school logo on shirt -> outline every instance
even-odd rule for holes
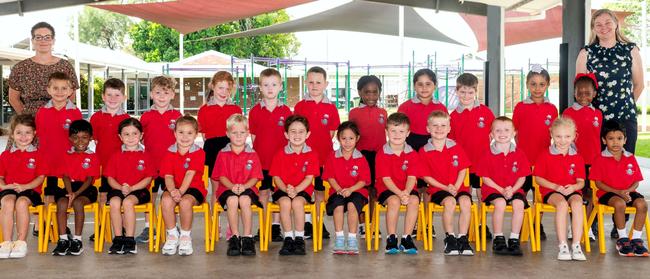
[[[278,121],[277,125],[282,127],[283,125],[284,127],[285,117],[281,116]]]
[[[547,114],[545,122],[544,122],[546,126],[550,126],[551,122],[551,120],[552,116]]]
[[[406,171],[408,168],[408,162],[409,164],[408,160],[405,160],[403,163],[402,167],[400,168],[404,171]]]
[[[385,123],[385,119],[383,114],[380,114],[378,120],[378,121],[380,124],[384,124]]]
[[[72,121],[70,120],[72,119],[66,119],[64,125],[63,123],[63,128],[67,130],[69,129]]]
[[[85,169],[86,169],[90,168],[90,164],[91,160],[90,158],[85,158],[82,164],[82,168]]]
[[[459,166],[458,157],[457,155],[453,155],[452,158],[452,165],[453,167],[457,167]]]
[[[144,170],[144,166],[145,162],[144,160],[139,160],[138,163],[137,170],[142,171]]]
[[[306,172],[307,171],[307,167],[309,163],[308,161],[305,161],[302,168],[302,172]]]
[[[321,122],[323,125],[327,125],[329,120],[329,114],[324,114],[322,120],[321,118]]]
[[[186,158],[185,162],[183,166],[186,170],[187,169],[189,168],[189,164],[191,160],[190,158]]]
[[[516,162],[513,162],[512,168],[512,172],[515,173],[518,171],[518,162],[514,161]]]
[[[575,164],[571,164],[570,167],[569,171],[569,175],[573,176],[575,172],[574,167],[575,169]]]
[[[634,174],[633,166],[632,164],[628,164],[627,167],[626,174],[630,176]]]
[[[358,167],[359,166],[355,165],[352,168],[352,172],[351,170],[350,174],[352,177],[357,177],[358,175]]]
[[[36,160],[34,158],[30,158],[28,161],[27,166],[28,169],[34,169],[36,166]]]
[[[176,120],[172,119],[171,121],[170,119],[169,126],[168,124],[169,129],[174,130],[176,126]]]
[[[477,125],[479,128],[483,128],[485,127],[484,118],[485,117],[479,117]]]
[[[251,160],[247,160],[247,162],[245,168],[245,169],[249,171],[252,170],[253,165],[253,161]]]
[[[599,123],[598,119],[599,121],[598,117],[594,117],[593,126],[595,127],[599,127]]]

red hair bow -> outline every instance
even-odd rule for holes
[[[597,79],[594,73],[590,72],[588,73],[578,73],[575,78],[574,80],[574,84],[581,78],[585,77],[591,79],[594,85],[596,90],[598,89],[598,84]]]

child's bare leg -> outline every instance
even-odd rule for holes
[[[134,237],[135,233],[135,223],[136,215],[134,206],[138,204],[138,201],[136,197],[131,195],[132,196],[128,196],[123,200],[122,205],[124,213],[123,214],[123,219],[124,227],[126,231],[126,237]]]
[[[266,209],[269,201],[270,195],[270,190],[268,189],[264,189],[266,190],[260,190],[259,193],[259,200],[262,205],[263,209]]]
[[[65,235],[66,233],[67,219],[68,199],[67,197],[63,197],[58,200],[56,204],[57,206],[57,213],[58,231],[59,235]]]
[[[386,229],[389,235],[396,235],[397,226],[399,217],[399,211],[401,204],[399,197],[395,195],[391,195],[386,201]],[[411,232],[404,232],[405,234]]]
[[[324,200],[324,191],[314,191],[315,201],[316,212],[320,212],[320,208],[321,204]],[[315,221],[314,219],[313,221]],[[303,225],[304,227],[304,224]]]
[[[305,214],[304,207],[306,203],[306,200],[301,196],[297,196],[291,201],[291,205],[294,215],[294,221],[295,231],[298,232],[304,232],[305,218]]]
[[[625,201],[621,198],[617,196],[613,196],[608,202],[608,205],[611,206],[615,208],[614,217],[614,221],[616,229],[623,230],[625,229],[625,213],[626,205]],[[621,235],[619,237],[625,237],[627,236]]]
[[[16,202],[15,208],[16,212],[16,223],[17,239],[22,241],[26,240],[30,217],[29,212],[29,206],[33,203],[26,197],[19,197]]]
[[[156,204],[158,195],[158,192],[152,192],[151,197],[151,202],[153,206],[154,210],[156,208]],[[149,214],[145,214],[145,221],[146,227],[150,227],[152,222],[149,217]]]
[[[582,211],[583,199],[578,195],[574,195],[569,198],[569,204],[571,208],[572,214],[572,225],[573,237],[572,244],[579,244],[582,237],[583,231],[583,209]]]
[[[454,234],[453,217],[455,209],[456,204],[456,200],[453,196],[449,196],[445,198],[444,198],[442,202],[443,208],[444,206],[442,218],[443,224],[443,229],[444,229],[446,233],[453,235]]]
[[[344,210],[343,206],[339,206],[334,209],[333,216],[335,231],[336,232],[341,232],[343,231],[344,217]]]
[[[418,196],[410,195],[408,201],[406,215],[404,225],[404,234],[410,234],[410,233],[415,227],[418,217],[419,203],[420,201]]]
[[[558,239],[559,243],[567,243],[567,222],[568,210],[569,206],[567,202],[564,197],[560,194],[553,193],[548,199],[548,203],[554,206],[556,210],[556,216],[555,220],[556,232]],[[578,227],[573,227],[574,231]],[[579,212],[582,212],[581,208]],[[579,231],[582,229],[578,229]]]
[[[179,213],[181,226],[181,230],[186,231],[191,231],[193,220],[193,206],[197,204],[197,200],[191,195],[183,195],[179,204]]]
[[[511,232],[516,234],[520,233],[523,221],[524,211],[524,205],[523,201],[516,199],[512,201],[513,212]]]
[[[72,205],[75,213],[75,230],[74,235],[76,236],[80,236],[82,235],[85,218],[85,215],[84,206],[90,203],[90,201],[87,197],[83,196],[78,196],[80,197],[75,198]]]
[[[492,218],[493,223],[493,227],[495,235],[503,235],[503,222],[506,205],[506,202],[504,198],[497,198],[491,202],[494,206],[494,210]]]
[[[252,234],[252,215],[251,204],[252,202],[249,196],[244,195],[239,197],[239,204],[243,226],[244,232],[244,236],[251,236]],[[232,231],[232,227],[231,225],[231,229]]]
[[[278,203],[280,207],[280,219],[282,227],[282,229],[285,234],[293,231],[292,227],[291,212],[291,199],[288,197],[281,197],[278,202]]]
[[[123,224],[123,220],[121,210],[122,205],[122,201],[120,197],[115,196],[110,199],[110,216],[113,229],[113,232],[116,237],[122,236]]]
[[[645,223],[645,221],[647,214],[647,203],[644,199],[640,198],[638,198],[634,200],[632,205],[636,208],[636,213],[634,218],[633,229],[637,231],[642,231]]]
[[[469,227],[471,215],[471,198],[468,196],[463,195],[459,198],[458,202],[460,206],[459,227],[459,234],[468,234]]]
[[[165,191],[162,195],[161,202],[161,207],[162,215],[165,225],[165,229],[169,230],[176,228],[176,216],[174,212],[174,209],[177,203],[173,200],[169,192]]]
[[[102,205],[106,204],[107,200],[107,192],[99,192],[98,197],[98,201],[99,205]],[[100,206],[101,209],[102,206]]]
[[[352,234],[356,234],[358,230],[359,220],[359,214],[354,204],[350,202],[350,203],[347,204],[348,213],[347,217],[348,225],[348,232]],[[342,231],[342,227],[341,225],[341,229]]]
[[[228,223],[231,230],[232,235],[237,236],[241,236],[239,232],[238,215],[239,202],[239,198],[236,196],[231,196],[226,199],[227,208],[227,213]]]
[[[5,239],[11,240],[12,235],[13,231],[14,217],[14,210],[16,207],[16,195],[7,195],[2,198],[1,202],[2,206],[0,209],[0,214],[2,217],[2,232]]]

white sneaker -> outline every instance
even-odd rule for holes
[[[14,242],[9,257],[12,258],[22,258],[26,256],[27,252],[27,245],[25,241],[18,240]]]
[[[586,261],[586,258],[583,252],[582,252],[580,244],[574,244],[572,248],[572,259],[578,261]]]
[[[190,255],[193,253],[192,240],[190,236],[181,236],[179,245],[178,250],[179,255]]]
[[[165,255],[172,255],[176,254],[178,246],[179,246],[178,236],[168,234],[166,240],[166,241],[162,249],[162,254]]]
[[[0,258],[5,258],[3,259],[9,258],[11,252],[12,246],[12,242],[10,241],[5,241],[1,243],[0,244]]]
[[[559,251],[557,259],[563,261],[568,261],[572,260],[572,257],[569,248],[567,244],[560,244],[559,247]]]
[[[589,231],[588,236],[589,236],[589,240],[592,241],[596,241],[596,238],[591,229],[587,230]]]

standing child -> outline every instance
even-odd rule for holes
[[[108,193],[108,200],[110,204],[110,214],[114,235],[113,243],[109,250],[109,254],[137,254],[137,246],[134,238],[136,217],[134,206],[150,202],[151,198],[149,189],[155,172],[152,160],[147,152],[145,153],[144,146],[140,143],[143,136],[141,123],[136,118],[127,118],[119,123],[117,131],[122,143],[121,150],[113,154],[106,167],[104,173],[111,189]],[[121,235],[124,227],[126,235]]]
[[[97,154],[88,148],[89,143],[93,138],[93,130],[91,124],[85,120],[76,120],[70,124],[69,131],[69,140],[72,147],[63,158],[62,175],[65,189],[61,189],[55,195],[55,201],[57,205],[57,216],[59,239],[57,245],[53,251],[53,255],[63,256],[70,254],[77,256],[83,254],[82,234],[85,218],[85,213],[84,206],[88,204],[96,202],[98,193],[97,188],[93,185],[95,180],[100,177],[100,163]],[[66,227],[68,214],[67,210],[72,207],[74,211],[75,226],[73,239],[69,240],[66,231]]]
[[[193,218],[193,206],[201,204],[205,201],[207,191],[202,180],[204,169],[205,152],[198,146],[194,142],[198,134],[198,122],[191,116],[183,116],[176,121],[174,132],[176,143],[170,146],[164,157],[160,167],[160,174],[165,178],[165,189],[161,198],[161,209],[167,235],[166,241],[162,249],[163,255],[174,255],[178,251],[178,255],[189,255],[193,253],[191,233]],[[176,215],[174,210],[177,205],[179,206],[180,224],[180,239],[176,224]]]
[[[489,148],[490,144],[490,128],[495,117],[492,111],[486,106],[480,103],[478,99],[478,78],[474,75],[470,73],[464,73],[459,75],[456,81],[456,94],[459,99],[459,105],[451,112],[451,130],[449,134],[449,138],[455,140],[466,152],[469,158],[471,165],[469,169],[469,181],[476,194],[478,201],[482,201],[480,178],[476,174],[476,166],[481,158]],[[491,234],[489,229],[486,224],[486,229],[487,239],[492,239]]]
[[[483,202],[494,205],[493,220],[494,237],[493,242],[493,252],[498,255],[514,255],[519,256],[523,255],[520,246],[519,236],[523,221],[524,210],[528,203],[522,187],[527,176],[531,174],[531,169],[524,152],[515,146],[512,142],[516,134],[515,128],[511,119],[501,116],[494,120],[491,127],[491,137],[494,141],[477,165],[477,173],[483,180]],[[507,244],[502,230],[505,209],[507,204],[511,204],[513,209],[511,232]]]
[[[99,189],[99,204],[106,204],[107,198],[107,193],[111,188],[104,173],[109,160],[112,155],[120,151],[120,147],[122,143],[116,131],[121,121],[130,117],[126,113],[123,108],[126,97],[125,92],[125,85],[121,80],[114,78],[110,78],[104,82],[102,97],[104,104],[101,110],[93,114],[89,121],[93,127],[96,146],[95,150],[100,159],[102,170],[101,185]],[[90,239],[95,239],[93,234]]]
[[[358,127],[360,134],[360,138],[355,148],[363,154],[367,161],[369,166],[371,178],[370,183],[367,188],[369,192],[369,207],[370,215],[372,216],[377,195],[375,187],[375,160],[377,152],[382,149],[383,145],[386,144],[386,135],[385,131],[387,115],[386,110],[377,106],[382,89],[382,84],[379,78],[373,75],[363,76],[358,80],[357,87],[361,100],[360,106],[349,111],[349,120],[354,122]],[[365,237],[365,229],[361,223],[359,231],[360,237]]]
[[[257,154],[246,142],[248,135],[248,121],[242,114],[233,114],[226,121],[227,132],[230,142],[219,152],[215,164],[215,171],[210,178],[215,182],[219,181],[221,185],[218,189],[216,195],[219,203],[227,212],[229,225],[232,231],[232,235],[228,241],[227,256],[233,256],[243,255],[248,256],[256,255],[255,242],[252,235],[252,216],[251,205],[261,206],[258,199],[258,190],[256,186],[257,182],[263,178],[260,161]],[[244,229],[243,235],[239,234],[238,210],[240,211]]]
[[[410,121],[406,114],[397,112],[390,115],[387,120],[386,131],[388,138],[388,142],[376,156],[376,185],[378,194],[378,202],[386,207],[386,227],[388,234],[385,250],[387,254],[396,254],[400,251],[407,254],[417,254],[417,249],[409,233],[414,229],[417,220],[420,200],[415,188],[419,171],[419,158],[418,153],[405,142],[409,134]],[[399,247],[396,236],[399,217],[399,210],[402,205],[406,206],[406,214],[402,236]]]
[[[316,208],[319,212],[320,204],[324,199],[324,189],[322,176],[323,166],[329,155],[333,150],[332,138],[340,123],[337,106],[330,101],[325,93],[328,84],[326,71],[320,67],[316,66],[310,68],[307,72],[307,78],[306,80],[308,91],[303,100],[297,103],[295,107],[295,114],[302,115],[306,117],[311,125],[310,129],[313,135],[307,138],[307,145],[314,148],[318,154],[320,167],[319,173],[315,178],[314,184]],[[307,216],[305,225],[307,238],[311,238],[311,216]],[[330,234],[326,229],[323,222],[323,238],[328,239]]]
[[[205,163],[208,167],[209,174],[212,174],[218,152],[228,144],[229,140],[226,134],[226,120],[233,114],[242,113],[241,108],[233,103],[230,98],[234,85],[234,79],[230,73],[225,71],[220,71],[215,73],[209,85],[211,90],[207,97],[207,102],[199,109],[197,117],[199,125],[199,132],[203,134],[204,144],[203,148],[206,155]],[[216,184],[212,186],[216,188]]]
[[[287,145],[287,140],[284,135],[284,125],[286,120],[292,113],[290,108],[278,99],[278,95],[282,88],[282,79],[280,73],[275,69],[269,68],[262,71],[259,76],[260,88],[262,98],[259,103],[252,108],[249,114],[249,124],[253,148],[257,153],[262,166],[263,179],[259,191],[259,200],[265,210],[271,194],[274,188],[272,178],[269,173],[273,156],[285,146]],[[281,232],[278,214],[274,213],[272,223],[271,240],[275,242],[281,242],[283,239]]]
[[[368,201],[368,191],[366,187],[370,182],[370,170],[367,162],[361,153],[355,147],[360,138],[360,134],[359,129],[355,123],[351,121],[346,121],[341,124],[337,131],[337,137],[340,143],[340,149],[330,155],[327,162],[324,167],[323,178],[327,180],[331,186],[330,191],[330,195],[326,207],[327,214],[334,217],[335,237],[334,254],[348,254],[355,255],[359,253],[357,234],[357,230],[359,222],[359,214],[364,206]],[[348,214],[348,232],[347,243],[343,232],[344,214],[347,210]]]
[[[277,152],[271,165],[270,174],[273,178],[276,188],[272,198],[280,207],[280,218],[285,239],[279,255],[306,255],[304,238],[305,234],[304,209],[305,204],[312,202],[312,196],[314,189],[312,182],[313,178],[319,174],[318,154],[305,143],[311,134],[308,119],[300,115],[292,115],[285,121],[285,136],[289,141],[283,150]],[[293,211],[293,219],[291,214]]]
[[[575,149],[573,145],[576,135],[576,125],[571,119],[562,117],[555,120],[551,127],[551,134],[553,143],[546,152],[541,153],[535,166],[533,175],[540,187],[539,190],[545,203],[553,205],[556,210],[556,231],[559,242],[558,260],[577,260],[582,261],[587,260],[581,249],[580,242],[583,230],[583,199],[580,191],[584,186],[585,171],[584,166],[584,161]],[[569,207],[571,211],[573,235],[572,253],[567,244],[567,218]]]
[[[644,224],[647,214],[647,203],[642,195],[636,191],[643,178],[641,171],[633,154],[625,150],[626,135],[625,126],[614,120],[609,120],[604,123],[601,135],[602,142],[606,145],[606,149],[602,151],[600,156],[594,160],[590,173],[590,180],[595,181],[598,189],[596,193],[600,204],[608,205],[615,208],[614,219],[614,224],[619,236],[616,242],[616,249],[621,256],[648,256],[648,252],[641,237]],[[625,225],[625,207],[634,207],[636,211],[633,223],[632,239],[630,241]]]
[[[41,154],[33,144],[36,133],[35,121],[32,115],[26,114],[13,116],[11,123],[11,137],[13,144],[11,148],[0,155],[0,213],[2,232],[6,240],[0,244],[0,258],[23,258],[27,253],[27,247],[26,240],[30,217],[29,206],[42,205],[41,194],[41,189],[44,179],[46,164],[42,159]],[[12,242],[12,236],[14,229],[14,210],[16,214],[16,224],[17,240]]]
[[[155,171],[155,178],[153,187],[151,200],[154,204],[154,209],[157,198],[159,188],[164,192],[165,182],[164,176],[159,174],[160,166],[162,160],[168,148],[176,142],[174,134],[176,124],[176,120],[183,115],[171,105],[171,101],[174,100],[176,83],[174,79],[166,76],[158,76],[152,79],[151,84],[152,88],[150,93],[153,104],[150,110],[144,113],[140,119],[143,129],[143,140],[145,148],[151,157],[153,167]],[[135,240],[140,243],[145,243],[149,241],[150,220],[145,215],[145,226],[140,235]]]
[[[445,246],[444,255],[474,255],[467,236],[470,222],[472,200],[468,188],[463,185],[467,170],[470,165],[470,161],[461,146],[447,137],[451,129],[450,116],[441,111],[434,111],[429,115],[427,129],[431,136],[429,142],[419,150],[420,159],[423,164],[423,179],[429,186],[427,190],[432,202],[444,207],[443,216],[443,225],[446,235],[444,240]],[[457,238],[454,231],[453,217],[457,203],[460,207],[459,228],[459,234]]]

